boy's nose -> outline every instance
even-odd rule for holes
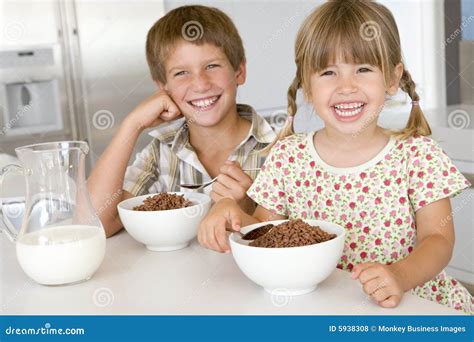
[[[197,92],[204,92],[208,91],[211,87],[211,83],[208,77],[204,74],[199,74],[197,75],[196,75],[193,81],[193,90]]]

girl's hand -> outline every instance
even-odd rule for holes
[[[352,279],[358,279],[363,286],[364,292],[376,301],[381,307],[392,308],[398,306],[402,298],[404,293],[401,281],[397,276],[397,275],[390,266],[377,263],[363,263],[355,266],[352,273]]]
[[[233,231],[239,231],[241,227],[242,217],[243,213],[238,204],[234,200],[225,198],[221,200],[213,206],[208,214],[200,223],[198,233],[198,241],[203,247],[214,250],[218,252],[224,252],[226,253],[230,251],[226,230],[227,224]]]
[[[243,171],[238,163],[231,161],[226,161],[220,169],[220,173],[212,188],[211,197],[215,203],[224,198],[231,198],[238,202],[248,199],[246,193],[254,181]]]
[[[167,93],[163,90],[159,90],[141,103],[127,116],[127,121],[140,130],[157,126],[166,121],[171,121],[180,117],[181,113],[178,107]]]

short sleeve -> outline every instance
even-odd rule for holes
[[[288,216],[288,210],[287,205],[284,179],[281,170],[286,155],[285,145],[278,141],[271,150],[254,182],[247,192],[247,195],[256,203],[266,209],[276,214],[284,216]]]
[[[123,185],[123,190],[130,192],[132,195],[137,196],[150,193],[150,188],[154,187],[152,192],[160,192],[163,190],[156,186],[159,178],[159,172],[158,165],[159,155],[157,155],[157,149],[159,149],[159,141],[155,139],[139,153],[137,153],[134,161],[129,167],[128,165],[125,175]]]
[[[429,204],[444,198],[452,197],[458,194],[463,190],[470,186],[470,184],[453,163],[447,155],[436,142],[429,138],[425,137],[413,138],[410,148],[409,168],[409,183],[408,196],[415,211]]]

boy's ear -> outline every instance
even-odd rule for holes
[[[166,84],[163,84],[163,83],[159,81],[155,81],[155,83],[157,86],[159,90],[167,90]]]
[[[236,72],[236,81],[237,85],[242,85],[245,83],[246,79],[246,60],[244,59],[239,66],[239,67]]]
[[[387,92],[390,96],[394,96],[397,92],[400,85],[400,81],[404,70],[404,67],[402,63],[400,63],[395,66],[394,71],[392,76],[392,80],[388,87]]]

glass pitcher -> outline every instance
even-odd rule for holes
[[[0,216],[6,228],[4,232],[16,245],[17,258],[21,267],[27,275],[40,284],[49,285],[71,284],[89,279],[101,264],[105,253],[105,233],[102,225],[92,206],[87,189],[85,174],[85,158],[89,150],[87,143],[79,141],[67,141],[65,142],[54,142],[24,146],[15,149],[22,166],[11,164],[0,170]],[[9,217],[18,216],[18,208],[13,210],[2,201],[1,192],[5,175],[11,172],[19,172],[23,174],[26,182],[26,191],[24,213],[19,231],[12,223]]]

